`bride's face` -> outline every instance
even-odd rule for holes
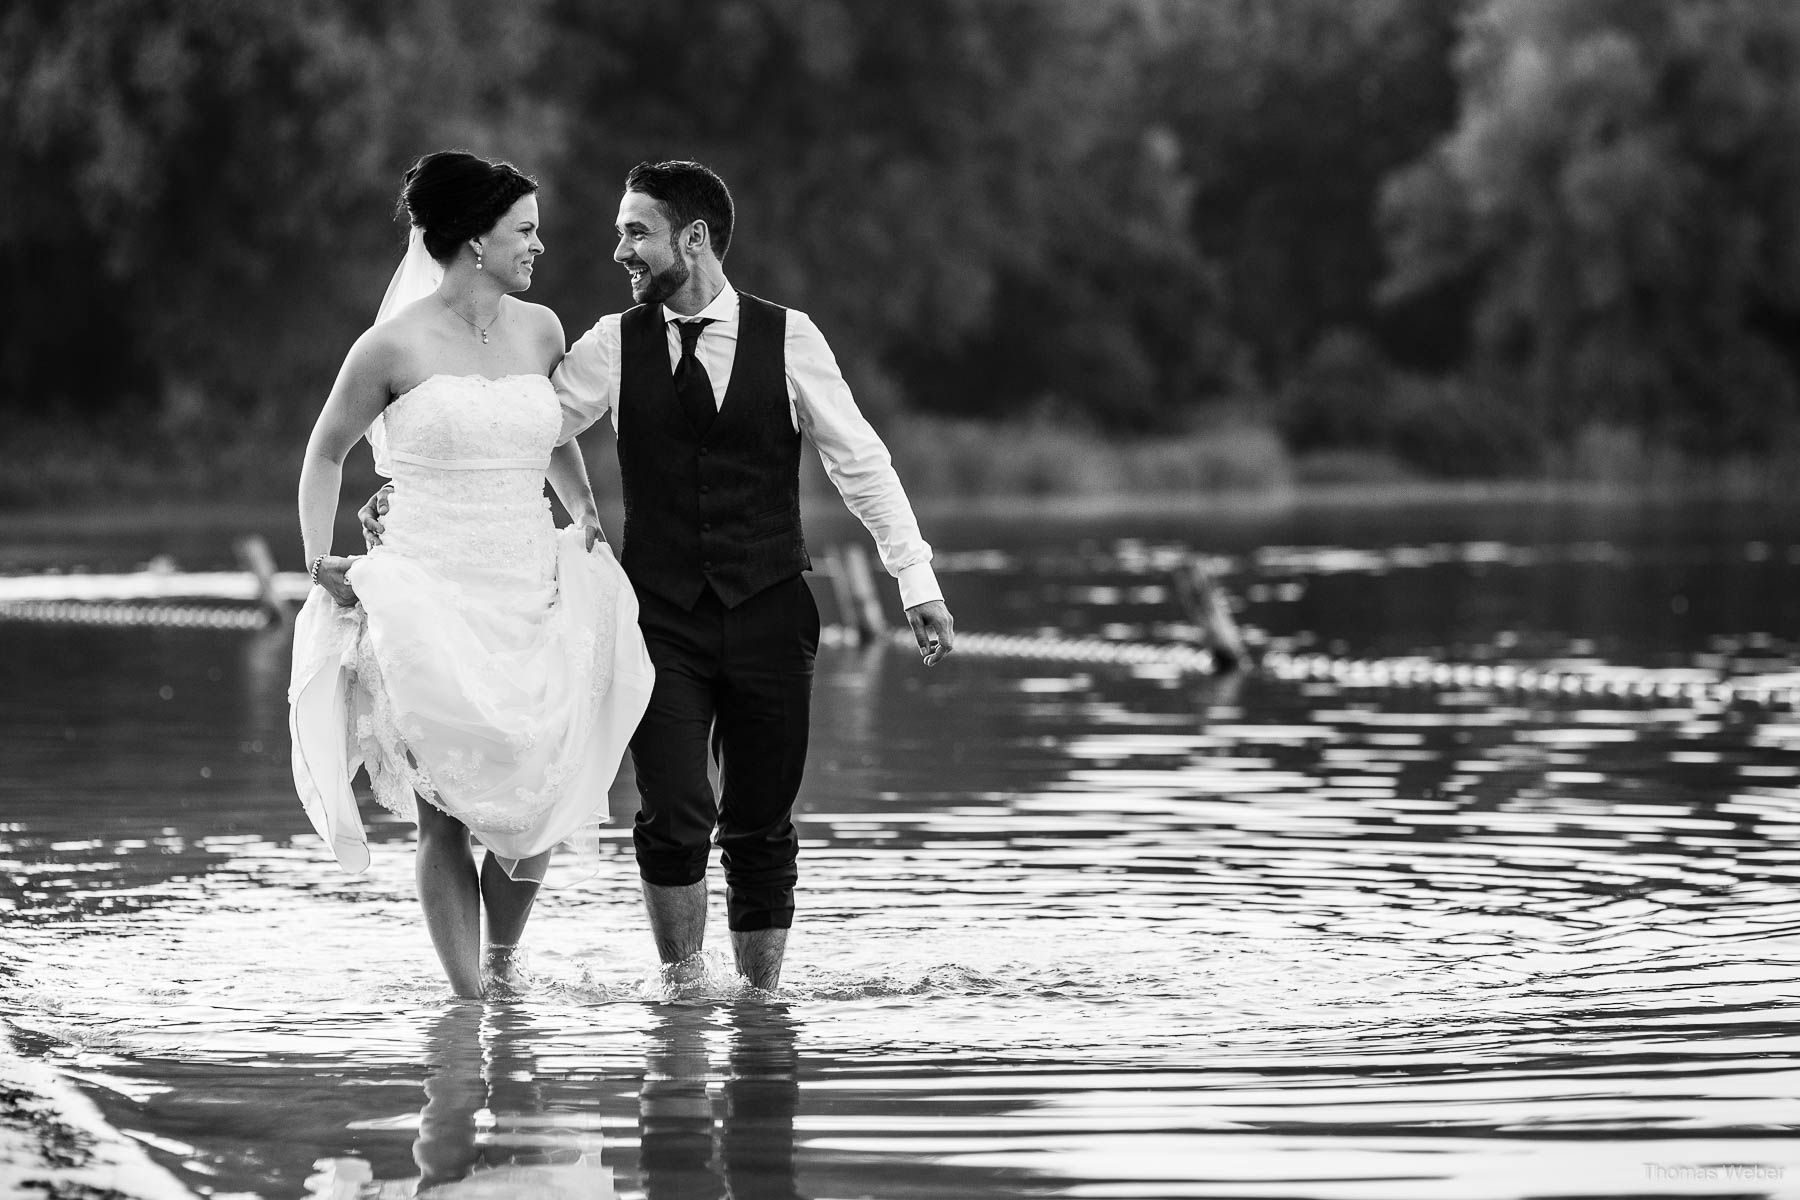
[[[535,194],[527,194],[519,199],[481,239],[483,269],[508,292],[524,291],[531,285],[535,257],[545,251],[539,236],[539,215]]]

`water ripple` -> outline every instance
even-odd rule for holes
[[[1618,697],[1529,697],[1482,686],[1403,691],[1346,680],[1203,679],[1146,666],[951,660],[932,672],[844,648],[820,656],[812,770],[801,810],[805,888],[780,995],[757,995],[731,971],[722,927],[699,983],[667,985],[643,929],[622,783],[596,878],[543,895],[529,935],[535,989],[515,1003],[466,1004],[446,996],[415,910],[409,830],[379,822],[368,875],[336,873],[287,791],[280,646],[179,631],[0,629],[0,646],[45,682],[29,696],[3,696],[9,776],[0,786],[0,1010],[21,1046],[72,1073],[115,1121],[194,1187],[224,1196],[734,1194],[1402,1197],[1793,1193],[1800,1043],[1800,724],[1769,712]],[[1250,628],[1272,647],[1673,671],[1770,672],[1795,656],[1785,599],[1748,607],[1726,593],[1796,572],[1786,541],[1751,550],[1474,536],[1398,538],[1389,546],[1270,544],[1216,557]],[[1140,538],[1031,553],[975,550],[940,564],[971,592],[972,627],[1125,639],[1181,632],[1166,577],[1193,553],[1186,541]],[[1695,571],[1725,580],[1709,594],[1681,584],[1707,627],[1669,629],[1668,593],[1645,582]]]

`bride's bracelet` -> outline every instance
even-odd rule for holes
[[[319,575],[323,562],[329,556],[324,553],[315,557],[311,562],[309,566],[309,576],[314,585],[319,585]]]

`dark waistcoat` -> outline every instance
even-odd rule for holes
[[[635,587],[690,609],[709,584],[728,608],[811,567],[802,533],[799,500],[800,437],[791,420],[785,378],[785,309],[740,292],[739,335],[729,384],[717,417],[702,436],[677,401],[662,306],[642,305],[621,316],[621,384],[619,393],[618,452],[625,508],[621,563]]]

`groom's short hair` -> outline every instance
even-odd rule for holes
[[[728,249],[733,229],[734,205],[726,185],[716,173],[698,162],[676,160],[660,162],[641,162],[628,173],[625,190],[642,193],[659,202],[670,220],[673,233],[685,228],[697,219],[706,221],[715,255],[722,260]]]

